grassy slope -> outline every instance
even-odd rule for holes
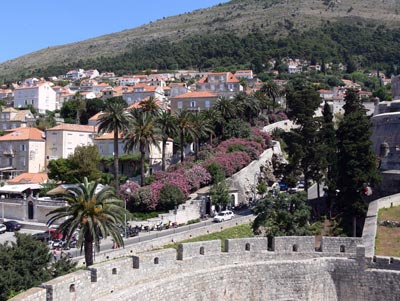
[[[219,232],[209,234],[193,238],[188,240],[180,241],[174,244],[170,244],[165,246],[165,248],[173,248],[177,249],[179,243],[193,242],[202,241],[212,240],[216,240],[218,239],[222,241],[222,250],[224,247],[224,243],[225,239],[227,239],[253,237],[254,235],[252,231],[251,226],[250,224],[245,224],[241,225],[226,229]]]
[[[376,255],[391,256],[400,257],[400,227],[390,227],[378,226],[377,233],[375,251]],[[400,206],[397,207],[389,208],[379,210],[378,217],[378,222],[386,220],[396,221],[400,221]]]

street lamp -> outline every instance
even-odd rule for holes
[[[129,187],[125,190],[125,194],[124,209],[124,236],[126,240],[127,238],[127,205],[128,197],[131,192],[131,190]]]

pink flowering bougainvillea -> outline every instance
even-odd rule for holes
[[[222,142],[215,149],[208,146],[203,151],[200,156],[203,162],[194,162],[194,157],[188,157],[181,163],[170,166],[167,172],[157,170],[154,174],[156,180],[146,187],[140,188],[138,184],[134,182],[130,182],[125,184],[120,187],[120,195],[125,197],[127,188],[131,189],[128,198],[149,210],[154,210],[157,206],[162,188],[168,184],[177,187],[184,195],[186,199],[189,194],[210,183],[212,179],[210,174],[206,169],[211,163],[215,163],[219,165],[227,178],[248,165],[252,160],[256,160],[267,146],[270,144],[271,138],[267,133],[263,132],[258,128],[252,128],[252,139],[232,138]]]
[[[195,191],[199,189],[202,186],[208,184],[211,180],[211,176],[207,170],[203,167],[199,165],[195,165],[190,169],[185,170],[184,174],[189,186],[191,191]]]

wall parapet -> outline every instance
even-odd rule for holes
[[[400,193],[381,198],[373,201],[369,203],[368,210],[364,225],[362,237],[366,248],[366,256],[372,258],[375,254],[375,241],[377,230],[377,225],[378,213],[379,209],[385,208],[389,208],[395,206],[400,206]]]

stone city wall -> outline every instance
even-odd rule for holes
[[[221,241],[208,241],[182,244],[177,252],[173,249],[159,250],[136,254],[94,265],[88,269],[69,274],[44,283],[41,288],[34,288],[12,299],[17,300],[55,301],[62,300],[124,300],[138,298],[142,300],[166,300],[175,295],[175,299],[195,300],[245,300],[265,299],[284,300],[296,299],[303,300],[346,300],[337,298],[337,287],[331,276],[335,268],[335,264],[325,258],[334,256],[322,249],[318,252],[310,248],[313,237],[276,237],[273,246],[279,246],[279,250],[268,251],[268,238],[251,238],[226,240],[225,252],[221,251]],[[348,252],[354,250],[350,248],[341,254],[345,257],[336,259],[348,261],[355,271],[360,271],[360,266],[365,267],[364,261],[360,264],[357,260],[345,258],[348,257],[355,258],[357,254]],[[334,240],[326,244],[337,250],[343,241]],[[292,248],[293,242],[298,245],[297,251]],[[289,247],[282,247],[286,242]]]
[[[366,248],[366,257],[373,257],[375,253],[375,241],[377,229],[377,223],[378,213],[379,209],[385,208],[389,208],[395,206],[400,206],[400,194],[395,194],[390,196],[384,197],[371,202],[369,205],[367,214],[364,225],[363,232],[362,236],[364,244]]]

